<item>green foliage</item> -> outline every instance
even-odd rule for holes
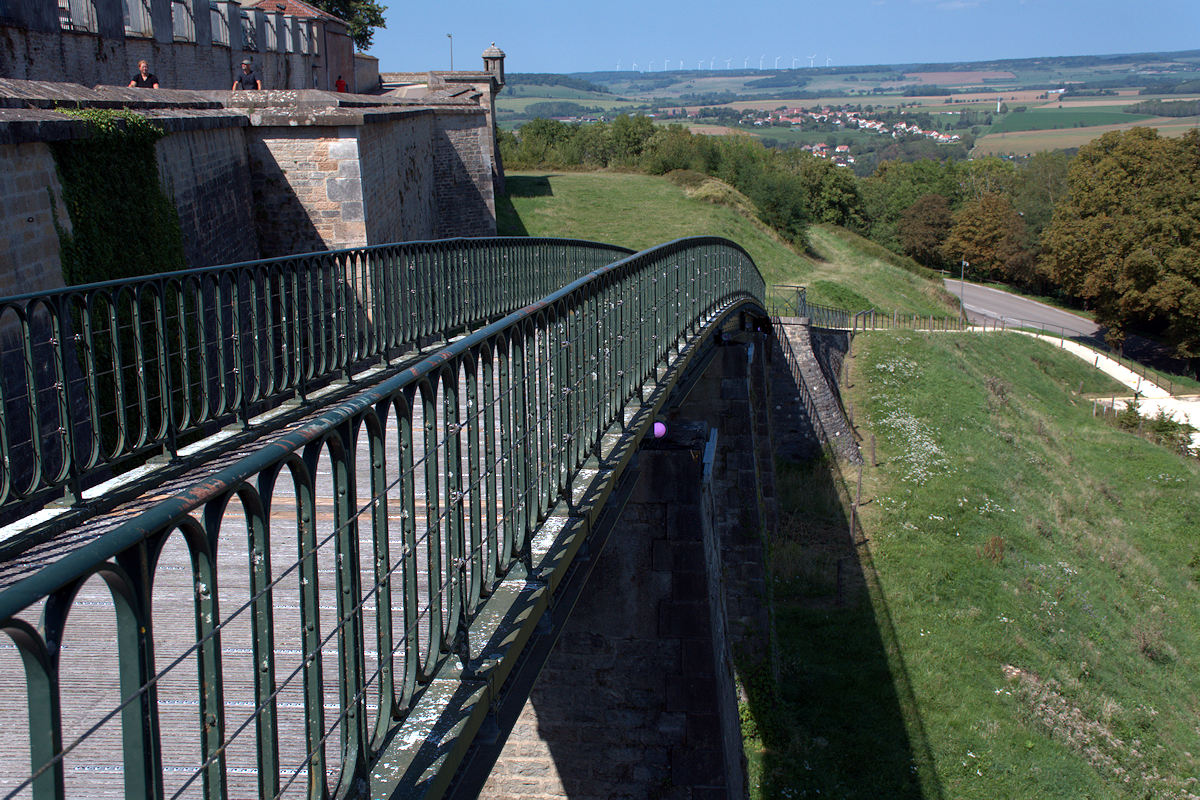
[[[606,94],[611,93],[610,89],[604,86],[584,79],[558,74],[528,73],[509,73],[506,77],[506,87],[535,86],[560,86],[581,91],[597,92]]]
[[[1032,257],[1024,247],[1025,235],[1024,224],[1009,200],[1003,195],[989,193],[971,201],[956,216],[954,226],[942,247],[942,253],[947,262],[954,264],[964,261],[970,262],[966,272],[971,277],[993,278],[999,277],[1022,282],[1032,274]]]
[[[567,101],[544,101],[529,104],[525,110],[526,114],[533,117],[559,117],[582,116],[602,113],[602,108],[585,106],[578,103]]]
[[[348,33],[358,49],[363,52],[371,47],[374,29],[387,27],[384,15],[388,7],[381,5],[375,0],[308,0],[316,7],[345,21]]]
[[[1056,206],[1052,221],[1042,237],[1044,269],[1072,296],[1085,300],[1095,309],[1098,322],[1110,327],[1118,338],[1134,326],[1158,331],[1180,356],[1200,360],[1200,202],[1200,132],[1193,130],[1178,140],[1160,137],[1154,129],[1135,128],[1108,133],[1081,149],[1068,170],[1069,195]]]
[[[951,208],[958,207],[961,195],[960,166],[950,161],[921,160],[912,162],[887,161],[879,165],[873,176],[862,180],[860,184],[867,216],[871,223],[869,238],[896,252],[902,252],[898,235],[899,221],[903,212],[925,195],[936,194],[944,197]]]
[[[927,194],[919,198],[901,214],[897,229],[899,240],[904,252],[920,264],[933,268],[941,267],[945,261],[942,253],[942,246],[950,232],[953,221],[948,201],[944,196],[937,194]]]
[[[1189,100],[1167,101],[1155,99],[1125,106],[1123,110],[1127,113],[1171,117],[1183,117],[1200,115],[1200,100]]]
[[[87,283],[184,268],[185,264],[182,239],[177,212],[160,185],[154,144],[165,133],[141,115],[128,110],[59,110],[89,123],[90,137],[51,144],[63,189],[63,197],[71,222],[71,231],[59,230],[63,276],[68,285]]]

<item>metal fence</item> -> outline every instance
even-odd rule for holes
[[[966,329],[967,323],[961,317],[927,314],[886,313],[873,309],[855,311],[814,303],[808,300],[805,286],[778,285],[774,288],[779,292],[771,298],[770,313],[775,316],[808,317],[813,327],[854,331],[900,329],[934,331],[960,331]]]
[[[544,599],[552,583],[511,583],[530,568],[534,533],[551,526],[549,510],[569,495],[574,476],[595,474],[604,442],[628,428],[627,415],[701,337],[742,306],[762,306],[763,280],[744,250],[722,239],[684,239],[613,262],[444,346],[421,361],[258,445],[143,499],[144,503],[71,533],[73,546],[48,541],[0,565],[0,623],[13,644],[0,650],[0,723],[5,726],[0,787],[9,797],[300,797],[389,796],[416,698],[456,694],[433,679],[489,657],[469,635],[483,605],[521,590]],[[181,308],[210,294],[227,298],[214,308],[270,319],[271,348],[256,338],[240,346],[266,352],[250,372],[239,386],[207,399],[231,407],[344,365],[412,336],[452,332],[577,269],[589,253],[580,243],[532,242],[501,247],[489,242],[360,251],[353,257],[316,256],[148,279],[135,285],[155,299],[180,295],[164,288],[198,281]],[[272,290],[245,305],[227,293],[250,285]],[[81,297],[118,297],[135,289],[112,286],[82,291]],[[486,708],[491,678],[468,687]],[[321,311],[295,316],[304,290]],[[45,299],[26,303],[49,309],[72,306]],[[434,749],[452,733],[415,742]],[[409,266],[418,253],[429,259],[423,271]],[[184,347],[159,358],[175,365]],[[164,319],[162,299],[149,305]],[[142,369],[156,383],[163,371]]]
[[[312,254],[69,288],[49,293],[0,300],[0,511],[17,503],[39,505],[66,493],[77,501],[87,487],[152,455],[177,456],[185,443],[229,424],[247,425],[256,416],[289,400],[303,401],[312,391],[412,349],[425,338],[474,327],[526,305],[575,278],[631,252],[623,248],[562,240],[500,238],[399,244]]]

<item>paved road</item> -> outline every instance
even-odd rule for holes
[[[960,284],[959,280],[947,278],[943,280],[947,289],[956,296],[962,296],[968,317],[971,322],[995,321],[1002,320],[1011,324],[1019,323],[1029,326],[1041,327],[1050,332],[1082,337],[1094,336],[1100,328],[1097,324],[1085,318],[1039,302],[993,288],[965,282]]]

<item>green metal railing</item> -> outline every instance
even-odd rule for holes
[[[588,474],[611,482],[630,456],[609,454],[613,438],[640,438],[652,422],[651,410],[709,333],[742,310],[763,308],[763,279],[744,250],[724,239],[700,238],[676,241],[564,279],[585,259],[581,244],[533,243],[521,269],[495,280],[497,248],[463,242],[426,250],[439,277],[405,282],[406,259],[368,269],[371,250],[339,262],[315,257],[286,266],[241,265],[226,279],[230,290],[245,276],[259,286],[283,284],[265,307],[282,311],[266,328],[290,345],[256,359],[232,358],[225,362],[253,367],[237,387],[206,395],[210,406],[174,402],[187,395],[172,383],[135,404],[144,423],[112,416],[138,444],[164,438],[185,420],[210,419],[281,392],[303,393],[303,383],[416,336],[439,334],[428,313],[452,327],[491,317],[508,303],[500,284],[531,293],[547,278],[523,273],[545,268],[567,285],[475,330],[233,460],[208,465],[186,480],[164,488],[136,513],[89,522],[83,546],[64,550],[47,541],[0,565],[0,623],[13,644],[0,650],[0,672],[9,691],[0,710],[11,753],[24,749],[24,763],[5,763],[0,786],[10,796],[243,797],[388,797],[413,777],[399,766],[404,748],[442,748],[453,732],[412,742],[416,710],[443,696],[486,707],[504,676],[486,670],[495,646],[473,639],[483,617],[519,618],[504,597],[533,597],[543,609],[574,549],[554,549],[539,563],[534,538],[566,541],[550,524],[552,508],[576,505],[571,490]],[[324,316],[305,313],[298,331],[294,292],[331,287],[360,262],[370,279],[354,279]],[[192,278],[162,276],[137,284],[157,300]],[[62,309],[56,319],[69,320],[73,302],[29,300],[25,308]],[[126,290],[113,287],[65,291],[60,297],[107,297]],[[230,295],[219,307],[232,316],[257,307]],[[163,369],[150,375],[190,373],[160,352]],[[158,301],[152,330],[164,330],[170,316]],[[226,285],[198,282],[193,301]],[[395,318],[387,336],[365,323]],[[350,296],[364,299],[349,323]],[[470,267],[464,252],[487,255]],[[301,359],[293,343],[313,343]],[[160,407],[164,422],[141,410]],[[183,383],[201,393],[201,379]],[[262,342],[241,343],[257,354]],[[171,336],[155,334],[164,350]]]
[[[593,243],[542,239],[480,239],[398,244],[311,254],[82,286],[0,300],[0,513],[18,503],[24,511],[63,495],[77,501],[84,489],[140,460],[162,454],[174,458],[185,443],[224,426],[247,423],[254,416],[290,400],[301,400],[325,385],[410,350],[422,340],[475,328],[532,302],[597,267],[631,253],[627,249]]]

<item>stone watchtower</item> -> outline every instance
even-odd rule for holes
[[[489,48],[482,53],[482,57],[484,62],[484,71],[491,74],[498,87],[497,90],[505,85],[504,60],[506,54],[496,46],[495,42],[492,42]]]

